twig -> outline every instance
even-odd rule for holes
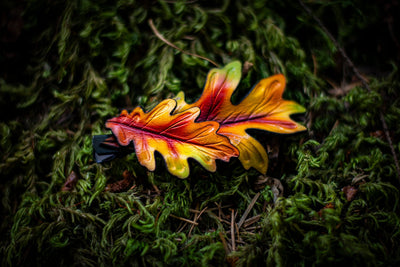
[[[241,241],[239,229],[237,223],[235,222],[234,224],[237,236],[236,238],[236,242]]]
[[[201,211],[194,209],[189,209],[190,212],[195,213],[200,213]],[[213,211],[219,209],[218,207],[214,207],[216,208],[210,208],[206,210],[208,211]],[[223,206],[220,208],[228,208],[232,206],[231,204]]]
[[[246,228],[255,223],[261,218],[261,214],[260,214],[258,215],[257,215],[246,220],[245,221],[243,227]]]
[[[260,195],[259,191],[253,198],[251,202],[244,213],[240,220],[238,224],[238,228],[240,229],[248,215],[251,210],[256,202]]]
[[[224,237],[222,232],[219,232],[219,235],[224,247],[226,254],[227,256],[230,252],[230,251],[227,244],[226,239]]]
[[[224,213],[222,211],[221,205],[216,202],[213,203],[217,206],[218,210],[218,217],[221,218],[221,214],[225,217]]]
[[[194,229],[195,225],[192,224],[189,231],[188,236],[190,236],[193,229]],[[196,222],[197,220],[197,216],[201,213],[195,213],[194,216],[194,220],[192,220]],[[197,203],[196,206],[196,210],[200,209],[199,208],[199,203]]]
[[[245,231],[248,233],[253,233],[251,232],[247,232],[250,231],[259,229],[263,228],[259,225],[256,226],[245,228]]]
[[[178,47],[169,41],[161,34],[158,31],[154,24],[152,19],[149,19],[148,22],[152,30],[157,37],[165,43],[170,46],[176,49],[185,54],[199,58],[200,58],[207,61],[211,63],[217,67],[219,67],[219,65],[210,59],[207,58],[199,55],[188,52]]]
[[[333,43],[338,50],[349,67],[351,68],[355,75],[361,82],[363,86],[368,92],[372,92],[367,81],[361,74],[347,55],[345,51],[329,31],[318,17],[304,4],[302,0],[299,0],[299,2],[302,7],[313,19],[325,33]],[[394,160],[397,172],[397,179],[400,184],[400,167],[396,153],[390,136],[387,124],[385,120],[383,112],[380,109],[379,114],[380,120],[388,143]]]
[[[203,210],[201,210],[199,214],[195,214],[194,222],[198,222],[197,221],[204,212],[205,211],[206,211],[208,207],[204,207],[206,208],[203,208]],[[188,234],[188,236],[190,236],[192,231],[193,231],[193,230],[195,226],[193,223]]]
[[[198,224],[197,222],[181,217],[171,214],[168,215],[170,216],[177,219],[184,221],[188,223],[193,224],[197,226]]]
[[[317,74],[318,64],[316,58],[317,57],[313,54],[312,53],[313,68],[313,74],[315,75]]]
[[[212,218],[217,220],[222,223],[226,223],[224,224],[230,225],[230,222],[219,217],[211,211],[209,210],[207,210],[207,214]]]
[[[235,237],[235,213],[234,209],[231,209],[231,234],[232,250],[234,251],[236,250]]]
[[[152,184],[154,190],[155,190],[158,196],[159,194],[160,196],[161,192],[157,186],[158,185]]]
[[[183,223],[182,221],[180,225],[178,226],[181,226],[177,228],[179,229],[175,232],[179,233],[182,232],[187,225],[189,223],[185,222]]]

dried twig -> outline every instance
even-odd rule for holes
[[[249,227],[244,230],[249,231],[251,231],[263,228],[259,225],[256,226],[250,227]],[[246,233],[250,233],[252,232],[248,232]]]
[[[237,223],[236,222],[234,223],[236,234],[237,234],[236,241],[236,242],[241,241],[239,229]]]
[[[219,217],[211,211],[209,210],[207,210],[207,213],[211,218],[216,219],[220,222],[225,223],[225,224],[230,225],[230,222]]]
[[[177,231],[175,232],[179,233],[183,231],[188,224],[187,222],[181,222],[181,224],[179,226]]]
[[[261,218],[261,214],[257,215],[246,220],[245,221],[243,225],[244,228],[246,228],[255,223]]]
[[[231,209],[231,236],[232,250],[234,251],[236,250],[235,237],[235,213],[234,209]]]
[[[171,214],[168,215],[170,216],[177,219],[184,221],[188,223],[193,224],[197,226],[198,224],[197,222],[181,217]]]
[[[247,217],[249,213],[253,207],[260,195],[259,191],[253,198],[251,202],[244,213],[240,220],[238,224],[238,228],[240,229]]]
[[[201,213],[195,214],[195,217],[193,221],[196,222],[197,222],[197,221],[204,212],[205,211],[206,211],[208,207],[203,208],[200,212]],[[190,236],[195,226],[193,223],[189,231],[188,236]]]
[[[156,191],[157,195],[161,195],[161,192],[157,186],[158,185],[152,184],[154,190]]]
[[[218,210],[218,216],[220,219],[222,214],[225,218],[224,212],[223,214],[221,205],[216,202],[213,203],[217,206]]]
[[[372,92],[367,81],[361,74],[354,64],[347,55],[345,51],[329,31],[318,17],[304,4],[302,0],[299,0],[299,2],[302,7],[313,19],[325,33],[336,47],[347,64],[351,69],[355,75],[361,82],[363,86],[368,92]],[[383,112],[380,109],[379,115],[382,126],[388,143],[394,160],[397,172],[397,179],[400,184],[400,167],[396,153],[390,136],[387,124],[385,120]]]
[[[201,211],[194,209],[189,209],[190,212],[195,213],[200,213]],[[220,207],[222,209],[232,207],[232,205],[230,204],[228,205],[227,205]],[[219,209],[218,207],[214,207],[216,208],[210,208],[206,210],[208,211],[213,211]]]
[[[226,239],[225,240],[224,236],[222,232],[219,232],[219,235],[225,250],[227,256],[230,252],[230,251],[227,244]]]
[[[161,34],[158,31],[154,24],[152,19],[149,19],[148,22],[152,30],[157,37],[165,43],[170,46],[176,49],[185,54],[199,58],[200,58],[207,61],[211,63],[217,67],[219,67],[219,65],[210,59],[207,58],[202,56],[185,51],[182,49],[178,47],[169,41]]]

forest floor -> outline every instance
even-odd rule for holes
[[[2,266],[108,266],[112,265],[167,266],[331,266],[338,264],[357,266],[400,266],[400,126],[400,16],[400,2],[396,0],[382,1],[341,0],[337,1],[293,1],[289,4],[281,1],[189,1],[81,0],[66,1],[21,0],[0,2],[0,149],[0,213],[0,255]],[[93,158],[92,136],[112,133],[104,123],[125,109],[130,111],[139,106],[148,112],[164,99],[173,98],[182,90],[190,104],[200,97],[209,71],[217,64],[220,68],[236,60],[240,60],[245,68],[233,102],[245,96],[258,81],[278,73],[284,73],[287,83],[283,98],[300,103],[307,111],[292,118],[306,127],[306,131],[288,135],[254,130],[247,131],[258,140],[268,152],[269,162],[266,176],[252,168],[246,170],[238,159],[217,163],[217,170],[211,173],[194,161],[190,161],[190,176],[182,180],[169,173],[162,157],[156,154],[156,171],[151,172],[141,165],[134,153],[98,165]]]

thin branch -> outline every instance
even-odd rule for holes
[[[194,209],[189,209],[190,212],[195,213],[200,213],[201,211]],[[206,210],[208,211],[213,211],[219,209],[218,207],[214,207],[216,208],[210,208]],[[221,207],[219,207],[223,209],[226,208],[232,207],[232,205],[230,204],[228,205],[226,205]],[[216,205],[218,205],[217,203]]]
[[[249,213],[253,207],[260,195],[259,191],[253,198],[251,202],[242,216],[238,224],[238,225],[239,230],[245,221]]]
[[[217,67],[219,67],[219,65],[210,59],[207,58],[202,56],[185,51],[182,49],[178,47],[169,41],[161,34],[158,31],[154,24],[152,19],[149,19],[148,21],[149,25],[156,36],[165,43],[170,46],[176,49],[185,54],[199,58],[207,61],[211,63]]]
[[[261,217],[261,214],[259,214],[255,216],[246,220],[245,221],[243,225],[244,228],[246,228],[255,223],[258,222]]]
[[[212,218],[218,220],[218,222],[224,223],[228,225],[230,225],[230,222],[219,217],[211,211],[209,210],[207,210],[207,214]]]
[[[224,247],[225,251],[227,255],[231,252],[230,251],[227,244],[226,239],[225,239],[223,234],[220,230],[219,235],[221,240]]]
[[[188,224],[187,222],[182,223],[182,221],[180,225],[178,226],[181,226],[177,228],[179,229],[175,232],[179,233],[183,231]]]
[[[197,226],[198,224],[198,223],[188,219],[181,217],[171,214],[168,215],[170,216],[177,219],[181,220],[188,223],[193,224]]]
[[[195,214],[194,222],[198,222],[197,221],[204,212],[205,211],[206,211],[208,207],[204,207],[206,208],[202,208],[204,209],[199,212],[201,213]],[[195,226],[193,223],[188,234],[188,236],[190,236],[192,231],[193,231],[193,230]]]
[[[259,225],[251,227],[244,228],[246,229],[244,230],[248,233],[252,233],[253,232],[249,232],[247,231],[252,231],[263,228]]]
[[[237,234],[236,241],[237,242],[241,241],[239,229],[237,223],[236,222],[234,223],[236,234]]]
[[[304,4],[302,0],[299,0],[299,2],[302,7],[313,19],[325,33],[333,43],[340,53],[347,64],[352,70],[355,75],[361,82],[363,86],[368,92],[372,92],[372,91],[367,81],[361,74],[354,64],[347,55],[345,51],[329,31],[318,17]],[[379,115],[382,126],[393,157],[395,164],[397,172],[397,179],[400,184],[400,167],[399,163],[389,132],[387,124],[385,120],[383,112],[380,109]]]
[[[234,251],[236,250],[235,237],[235,213],[234,209],[231,209],[231,236],[232,250]]]

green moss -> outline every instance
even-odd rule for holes
[[[299,5],[270,1],[220,1],[209,3],[197,1],[50,1],[34,0],[21,7],[18,3],[0,3],[0,10],[9,10],[4,20],[17,28],[4,27],[0,37],[0,104],[3,108],[0,125],[0,147],[2,152],[0,164],[1,228],[0,252],[3,265],[118,265],[197,266],[250,265],[289,266],[349,264],[375,266],[384,265],[395,266],[400,263],[400,195],[395,164],[379,118],[379,111],[383,112],[397,154],[400,150],[399,101],[398,51],[389,30],[400,27],[395,7],[384,8],[375,3],[364,5],[362,1],[316,1],[308,3],[346,49],[349,55],[369,76],[372,93],[356,84],[346,92],[339,89],[353,83],[353,75],[343,62],[326,34]],[[158,156],[157,170],[151,174],[138,164],[134,154],[100,166],[93,161],[91,135],[108,133],[103,123],[124,108],[131,109],[139,104],[147,110],[183,89],[190,101],[200,96],[208,70],[214,67],[209,62],[180,52],[157,38],[148,23],[150,18],[163,36],[183,50],[206,57],[222,65],[238,59],[253,64],[239,86],[237,98],[244,94],[260,79],[279,72],[286,74],[288,82],[284,98],[295,100],[307,108],[308,112],[298,117],[308,128],[307,132],[289,136],[254,132],[270,151],[269,176],[277,178],[282,183],[283,195],[276,184],[268,182],[257,184],[261,179],[255,170],[245,171],[237,159],[228,163],[218,162],[218,172],[210,173],[193,163],[188,180],[177,179],[167,172],[163,160]],[[237,224],[258,192],[262,193],[246,217],[260,219],[250,226],[244,224],[236,234],[236,251],[232,251],[231,222],[232,210]],[[134,185],[116,194],[105,190],[107,184],[120,180],[125,169],[134,174]],[[72,191],[62,192],[61,188],[72,171],[80,178]],[[357,193],[349,200],[344,189],[351,186]],[[182,220],[196,220],[197,225]]]

